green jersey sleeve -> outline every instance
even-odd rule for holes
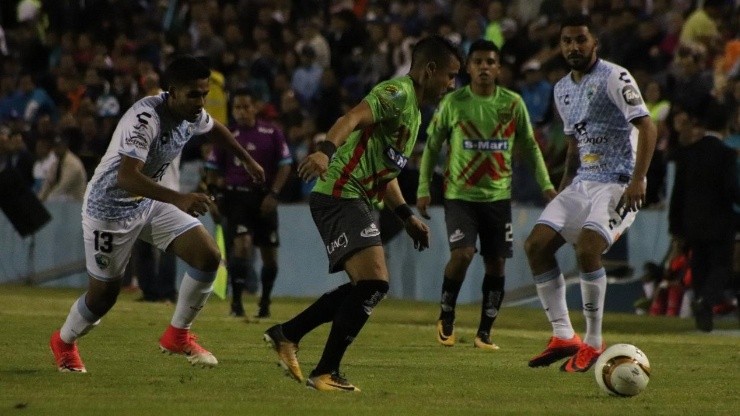
[[[394,179],[406,165],[414,147],[421,121],[412,79],[407,76],[382,82],[372,89],[364,99],[369,105],[373,115],[373,124],[351,133],[346,142],[338,148],[330,163],[324,179],[319,179],[312,191],[338,198],[363,199],[373,206],[379,207],[383,199],[387,183]]]

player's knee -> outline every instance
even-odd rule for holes
[[[204,246],[196,256],[193,262],[192,266],[197,269],[204,271],[211,272],[217,270],[220,264],[221,260],[221,256],[220,252],[217,247],[213,246]]]
[[[464,247],[453,250],[451,254],[451,260],[458,265],[463,267],[467,267],[472,261],[474,257],[475,253],[475,247]]]
[[[594,248],[594,247],[582,244],[580,244],[575,247],[575,253],[578,264],[588,269],[594,269],[600,263],[601,255],[600,250]]]
[[[531,234],[526,240],[524,244],[524,248],[528,258],[536,258],[542,255],[544,251],[545,247],[544,241]]]

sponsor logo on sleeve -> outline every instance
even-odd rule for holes
[[[148,149],[148,142],[144,134],[138,131],[135,131],[127,136],[124,141],[126,146],[133,147],[139,149],[144,150]]]
[[[399,169],[403,169],[408,162],[408,158],[401,152],[390,146],[385,149],[385,154],[392,164],[393,164]]]
[[[639,92],[633,85],[627,85],[622,88],[622,95],[626,103],[630,105],[635,106],[643,103],[643,101]]]

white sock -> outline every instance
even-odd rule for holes
[[[205,304],[212,291],[213,280],[206,281],[193,279],[190,274],[195,274],[192,269],[187,271],[183,277],[174,314],[171,321],[171,325],[176,328],[185,329],[189,329],[192,323]],[[216,272],[213,272],[214,277]]]
[[[575,334],[569,316],[565,294],[565,279],[558,267],[550,271],[534,277],[537,293],[553,329],[553,335],[558,338],[565,339],[571,339]]]
[[[584,340],[585,343],[599,350],[602,345],[602,323],[606,289],[607,283],[605,269],[601,268],[595,271],[587,273],[581,273],[581,291],[583,306],[583,312],[586,322],[586,334]]]
[[[85,302],[86,293],[78,298],[73,304],[67,317],[60,331],[60,336],[63,341],[69,344],[73,343],[79,338],[86,334],[100,322],[100,317],[90,311]]]

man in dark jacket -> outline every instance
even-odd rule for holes
[[[738,188],[736,170],[736,153],[721,141],[726,135],[730,111],[726,108],[715,103],[709,103],[696,125],[703,133],[689,136],[677,153],[676,176],[669,210],[669,228],[673,237],[683,240],[691,251],[692,283],[695,295],[693,306],[697,329],[708,333],[713,330],[712,306],[720,301],[727,279],[731,276],[735,233],[733,203],[738,200]]]

